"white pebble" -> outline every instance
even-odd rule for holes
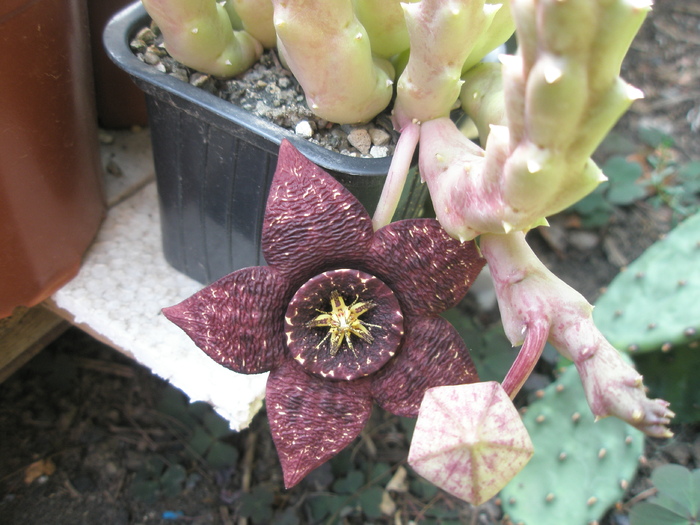
[[[310,123],[305,120],[301,120],[295,127],[295,133],[300,136],[306,138],[311,138],[313,135],[313,130]]]
[[[377,146],[375,145],[371,147],[370,152],[371,157],[376,158],[384,158],[388,156],[389,154],[389,148],[386,146]]]

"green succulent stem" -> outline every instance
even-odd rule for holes
[[[373,57],[368,34],[353,12],[352,0],[273,0],[274,12],[274,24],[277,35],[278,51],[303,88],[310,108],[317,116],[335,123],[358,123],[367,121],[383,110],[389,103],[393,93],[393,68],[387,60]]]
[[[205,73],[221,77],[230,77],[246,71],[258,60],[262,52],[262,45],[247,32],[234,30],[231,17],[225,7],[212,0],[143,0],[144,7],[163,33],[166,48],[173,57],[184,64]]]

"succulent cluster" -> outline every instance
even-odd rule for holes
[[[548,341],[577,367],[591,411],[598,418],[614,415],[653,436],[668,437],[671,412],[666,401],[647,399],[641,377],[594,326],[591,304],[546,269],[526,243],[525,232],[589,194],[605,177],[589,156],[628,106],[643,94],[619,78],[621,61],[651,6],[648,0],[429,0],[401,3],[397,0],[236,0],[219,4],[212,0],[142,0],[165,36],[166,46],[176,59],[215,75],[233,74],[249,67],[264,46],[277,46],[280,56],[302,85],[310,108],[325,119],[340,123],[368,120],[394,100],[391,119],[400,136],[380,201],[371,223],[310,164],[280,153],[279,176],[271,191],[263,236],[270,268],[239,270],[167,312],[215,360],[245,374],[272,370],[268,386],[268,411],[288,486],[354,439],[364,424],[372,399],[400,414],[416,415],[419,396],[455,415],[457,424],[429,409],[420,413],[410,459],[427,478],[459,496],[480,502],[498,490],[532,453],[527,434],[514,421],[511,401],[524,382]],[[453,331],[432,317],[464,291],[484,262],[467,248],[476,237],[493,276],[506,334],[511,343],[523,347],[502,384],[466,385],[475,378]],[[429,188],[439,224],[390,223],[418,142],[419,171]],[[588,416],[572,423],[570,408],[556,405],[530,431],[556,440],[564,426],[578,425],[590,435]],[[600,446],[591,460],[605,472],[617,472],[616,458],[632,458],[630,443],[622,436]],[[487,52],[508,39],[515,27],[519,47],[516,55],[502,55],[498,64],[478,64]],[[479,129],[479,144],[465,137],[448,115],[460,104]],[[370,277],[378,277],[398,298],[401,311],[383,301],[384,288]],[[566,472],[577,458],[562,449],[553,462]],[[509,432],[514,432],[506,455],[497,443]],[[580,495],[585,506],[594,507],[600,495]],[[541,496],[542,505],[556,507],[557,494]],[[448,439],[456,445],[443,452],[435,445]],[[346,230],[350,215],[363,224]],[[548,396],[569,397],[558,390]]]

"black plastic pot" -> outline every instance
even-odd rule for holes
[[[120,12],[108,23],[104,33],[104,43],[111,58],[128,73],[146,94],[158,189],[165,258],[174,268],[203,283],[207,283],[240,268],[265,264],[260,248],[260,236],[267,195],[276,164],[279,145],[284,138],[289,139],[304,155],[330,173],[354,194],[372,214],[376,207],[391,159],[364,159],[341,155],[297,137],[292,133],[218,97],[158,71],[140,61],[129,48],[129,43],[137,31],[149,23],[150,19],[138,1]],[[418,216],[427,196],[427,190],[415,174],[407,184],[395,219]]]

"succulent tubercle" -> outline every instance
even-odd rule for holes
[[[674,415],[666,401],[660,399],[650,400],[646,396],[641,376],[629,365],[596,328],[592,318],[593,307],[577,292],[560,280],[546,268],[531,250],[521,232],[505,235],[485,235],[481,237],[480,247],[488,262],[495,285],[505,333],[513,345],[521,344],[530,330],[547,328],[549,342],[565,357],[573,361],[580,375],[590,408],[597,417],[615,416],[654,437],[668,437],[673,436],[667,426]]]

